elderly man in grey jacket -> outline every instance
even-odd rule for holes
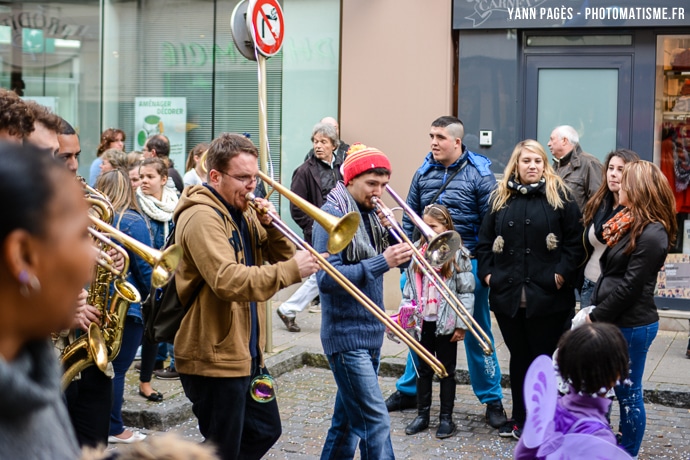
[[[581,211],[591,196],[595,194],[602,182],[602,165],[598,159],[592,155],[583,151],[579,143],[579,136],[577,132],[572,126],[564,125],[556,127],[552,132],[548,144],[554,158],[553,166],[559,176],[563,179],[570,189]]]

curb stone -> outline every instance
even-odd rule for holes
[[[134,383],[134,390],[128,378],[122,415],[125,425],[155,430],[164,430],[194,417],[191,403],[185,396],[179,381],[167,381],[168,389],[163,403],[151,403],[138,396],[138,386]],[[303,347],[295,346],[266,358],[266,364],[272,375],[276,377],[304,366],[329,369],[327,358],[323,353],[314,353]],[[645,388],[644,393],[645,402],[660,404],[665,406],[690,409],[690,396],[681,385],[659,384],[653,388]],[[385,357],[381,360],[380,375],[384,377],[399,377],[404,372],[405,362],[401,358]],[[459,384],[470,385],[469,371],[463,369],[457,369],[455,375],[456,380]],[[509,388],[509,375],[502,374],[502,388]],[[159,386],[165,385],[158,380],[155,384]]]

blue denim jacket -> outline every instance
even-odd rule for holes
[[[155,220],[148,218],[147,221],[150,226],[150,231],[152,242],[151,246],[157,249],[163,248],[165,244],[165,226],[168,225],[168,235],[171,231],[173,226],[173,219],[167,222],[163,222]]]
[[[122,214],[116,214],[114,220],[114,226],[127,235],[148,246],[151,246],[151,238],[149,229],[144,218],[137,212],[131,209]],[[129,272],[127,275],[127,281],[133,284],[139,292],[143,301],[149,294],[151,286],[151,278],[152,270],[151,266],[140,257],[136,255],[131,251],[127,250],[130,260]],[[140,303],[134,303],[130,305],[127,315],[142,320],[141,307]]]

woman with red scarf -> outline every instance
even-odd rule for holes
[[[620,328],[628,343],[630,358],[630,374],[627,380],[614,388],[620,407],[619,430],[621,434],[621,444],[633,458],[638,454],[646,426],[646,418],[642,390],[642,380],[647,352],[658,331],[658,315],[654,300],[654,290],[658,273],[677,234],[677,224],[675,216],[675,201],[670,186],[658,167],[648,161],[635,161],[625,165],[618,195],[619,203],[625,207],[604,224],[602,234],[607,247],[600,259],[601,275],[593,291],[591,303],[595,308],[589,315],[589,320],[613,323]]]

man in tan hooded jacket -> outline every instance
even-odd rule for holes
[[[198,292],[175,337],[176,366],[186,395],[193,402],[193,410],[198,419],[201,433],[218,447],[222,459],[261,458],[282,434],[277,402],[259,403],[250,397],[251,381],[258,375],[267,374],[262,354],[265,343],[265,302],[279,290],[315,272],[319,266],[307,251],[296,251],[292,243],[271,225],[271,218],[265,214],[258,214],[248,206],[247,194],[256,187],[257,150],[250,140],[241,135],[224,133],[212,141],[207,154],[208,183],[186,188],[175,211],[176,241],[183,249],[184,254],[176,276],[178,294],[184,305]],[[258,207],[276,212],[269,201],[257,199]]]

